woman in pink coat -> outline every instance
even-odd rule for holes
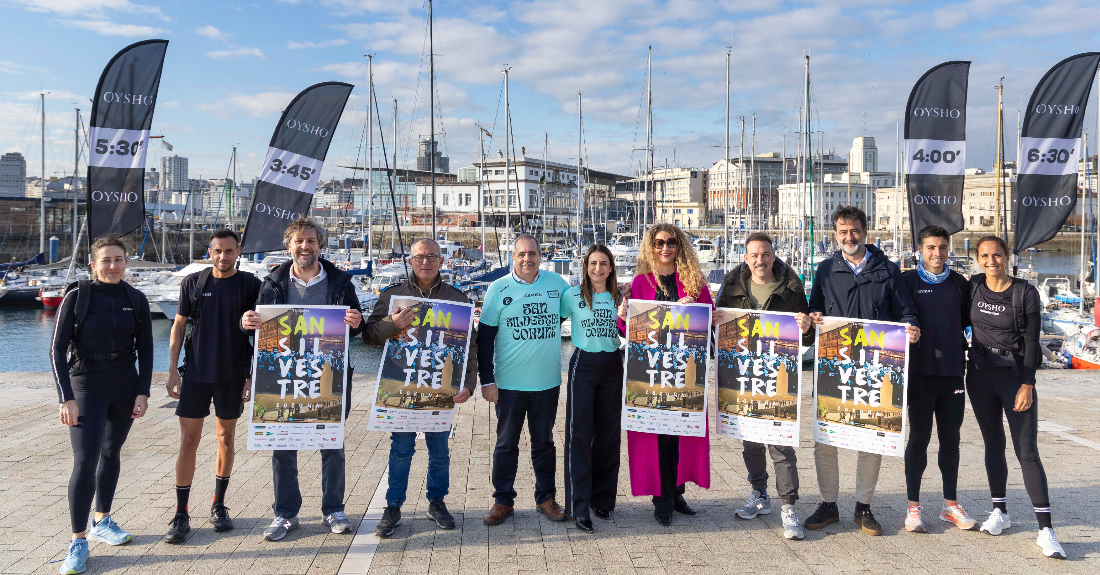
[[[658,523],[665,526],[670,525],[673,511],[687,515],[696,515],[684,498],[685,484],[690,481],[704,488],[710,487],[709,429],[704,437],[691,437],[628,431],[629,466],[632,492],[634,496],[651,496],[655,509],[654,515]],[[619,308],[620,330],[624,332],[629,299],[714,304],[695,253],[685,233],[679,227],[669,224],[658,224],[647,230],[639,251],[636,274]]]

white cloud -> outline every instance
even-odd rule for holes
[[[348,44],[348,40],[344,39],[334,39],[318,42],[314,42],[310,41],[304,42],[289,41],[287,44],[287,48],[292,49],[315,49],[340,46]]]
[[[13,62],[4,61],[0,61],[0,73],[24,74],[27,67],[21,64]]]
[[[116,11],[128,13],[139,13],[156,15],[167,21],[169,19],[161,11],[159,7],[136,4],[127,0],[8,0],[9,3],[21,6],[30,11],[74,16],[78,15],[91,16],[102,19],[108,11]]]
[[[296,94],[287,92],[265,92],[251,95],[236,93],[217,102],[206,104],[196,104],[195,108],[201,111],[207,112],[218,118],[228,118],[240,113],[253,117],[266,117],[281,112]]]
[[[165,109],[175,109],[179,108],[179,101],[168,101],[166,102],[159,102],[157,105],[158,108]]]
[[[70,28],[88,30],[104,36],[145,37],[160,35],[169,32],[164,29],[142,25],[122,24],[107,20],[59,20],[60,25]]]
[[[44,90],[38,90],[19,92],[6,92],[6,94],[13,97],[18,100],[30,101],[39,99],[41,93],[46,92],[46,100],[61,100],[82,102],[89,100],[89,95],[83,95],[63,90],[52,90],[46,89]]]
[[[256,57],[262,59],[268,59],[258,47],[233,47],[229,49],[207,52],[207,55],[216,59],[224,59],[248,57]]]
[[[207,25],[194,30],[195,33],[208,38],[218,40],[225,42],[228,42],[228,35],[212,25]]]

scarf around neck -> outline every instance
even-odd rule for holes
[[[917,271],[921,279],[927,283],[935,285],[943,282],[949,277],[950,269],[945,266],[943,273],[935,274],[928,270],[924,265],[923,257],[921,257],[918,262]]]

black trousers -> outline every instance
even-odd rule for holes
[[[920,501],[920,492],[922,477],[927,465],[927,450],[931,437],[934,418],[939,442],[938,465],[942,478],[944,500],[956,500],[960,454],[960,431],[965,411],[965,397],[963,377],[944,377],[912,375],[907,386],[909,436],[904,455],[905,469],[908,497],[909,501]]]
[[[1021,385],[1021,378],[1010,368],[976,369],[971,363],[966,376],[968,394],[985,444],[985,464],[992,499],[1006,497],[1008,469],[1005,452],[1006,442],[1003,426],[1003,418],[1007,418],[1015,454],[1020,464],[1026,490],[1037,512],[1049,512],[1049,496],[1047,478],[1039,455],[1037,443],[1038,418],[1037,414],[1038,404],[1037,392],[1033,392],[1032,406],[1024,412],[1014,412],[1015,396]]]
[[[655,508],[654,516],[671,516],[674,510],[675,498],[682,497],[686,490],[684,484],[677,484],[679,449],[679,436],[658,434],[658,459],[661,489],[661,495],[653,497],[652,501]]]
[[[565,471],[565,510],[569,516],[589,518],[591,509],[614,510],[620,464],[622,393],[623,379],[623,355],[618,351],[594,353],[576,349],[569,363],[569,372],[565,440],[566,444]]]
[[[531,457],[535,478],[535,501],[537,505],[556,495],[556,452],[553,440],[553,427],[556,419],[560,385],[543,391],[524,391],[499,389],[496,407],[497,421],[497,439],[494,451],[491,477],[494,488],[495,503],[512,506],[517,494],[514,487],[519,457],[519,443],[523,425],[526,418],[531,445]]]
[[[110,513],[121,469],[121,451],[134,421],[132,416],[138,389],[138,375],[132,363],[105,370],[72,377],[72,387],[79,410],[78,425],[69,428],[70,439],[74,455],[74,464],[68,487],[71,526],[73,534],[87,530],[91,506],[94,498],[97,512]]]

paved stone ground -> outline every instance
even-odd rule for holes
[[[924,482],[931,534],[917,535],[901,532],[906,503],[902,459],[886,457],[873,509],[887,531],[883,537],[865,537],[851,522],[855,454],[842,451],[842,521],[801,541],[783,540],[778,513],[749,522],[732,516],[748,489],[738,441],[712,438],[712,488],[706,491],[689,484],[687,498],[701,513],[695,517],[676,516],[670,529],[656,525],[648,498],[630,497],[624,439],[618,505],[614,522],[596,521],[595,535],[582,534],[569,523],[553,523],[534,513],[530,461],[521,458],[516,518],[491,529],[480,521],[493,493],[489,480],[495,418],[489,405],[480,399],[460,407],[452,446],[451,495],[446,499],[460,526],[452,532],[439,531],[425,517],[424,480],[427,456],[419,440],[402,525],[376,548],[369,573],[598,573],[602,575],[737,572],[828,573],[843,572],[1100,573],[1100,491],[1097,476],[1100,465],[1100,396],[1095,372],[1045,371],[1040,373],[1041,452],[1049,475],[1055,528],[1069,555],[1068,562],[1045,559],[1034,544],[1036,525],[1016,461],[1010,456],[1009,507],[1015,527],[1000,537],[944,528],[936,518],[940,477],[935,465],[935,437]],[[238,453],[227,500],[238,529],[215,535],[200,518],[213,492],[214,443],[212,422],[205,427],[192,498],[196,528],[184,546],[169,546],[159,542],[174,512],[173,473],[179,428],[162,385],[155,384],[149,415],[135,425],[124,451],[123,472],[114,507],[115,518],[136,537],[131,544],[116,548],[93,542],[88,573],[337,573],[354,538],[329,534],[320,524],[319,456],[315,453],[302,453],[303,527],[278,544],[261,541],[261,533],[271,519],[271,474],[268,454],[244,450],[243,420],[238,432]],[[68,435],[57,421],[56,397],[49,374],[5,373],[0,382],[0,573],[55,573],[69,537],[66,488],[72,464]],[[364,431],[369,381],[357,380],[347,435],[347,513],[358,526],[387,468],[388,436]],[[969,414],[963,432],[960,501],[976,518],[990,510],[979,431]],[[804,438],[799,449],[803,519],[819,501],[813,467],[812,442]],[[559,446],[563,443],[564,393],[556,429]],[[558,492],[563,496],[559,450]]]

